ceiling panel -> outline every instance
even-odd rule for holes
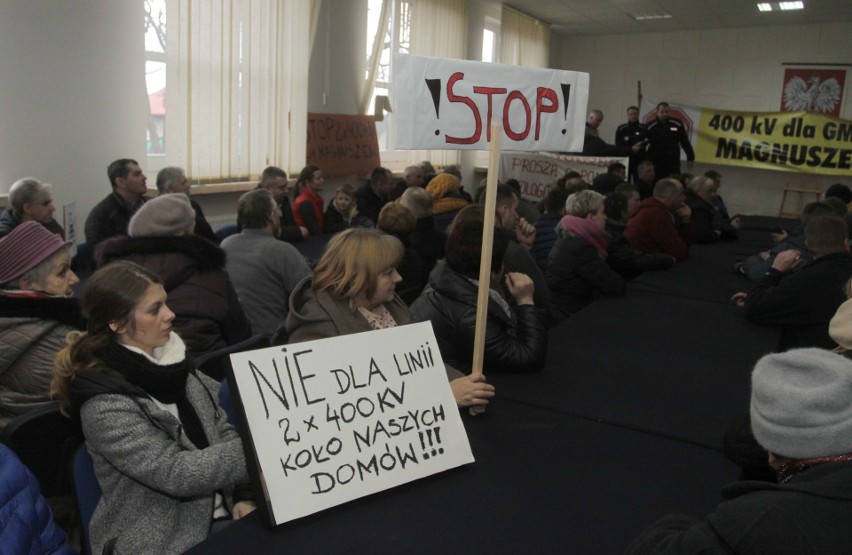
[[[798,24],[829,23],[852,21],[852,0],[805,0],[805,9],[800,11],[777,13],[760,13],[753,0],[563,0],[543,2],[535,0],[511,0],[508,4],[528,14],[553,24],[553,32],[566,35],[611,34],[626,34],[652,32],[768,26]],[[673,17],[664,20],[636,21],[634,15],[647,12],[668,13]],[[500,0],[485,0],[499,5]]]

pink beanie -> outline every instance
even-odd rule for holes
[[[27,221],[17,226],[7,235],[0,239],[0,284],[4,284],[19,278],[64,247],[71,245],[71,241],[65,241],[58,235],[46,229],[41,223],[34,221]]]

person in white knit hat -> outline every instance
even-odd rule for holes
[[[149,201],[134,214],[128,225],[129,236],[120,236],[107,239],[96,249],[96,261],[99,268],[114,260],[127,260],[137,263],[160,277],[169,296],[169,305],[176,315],[174,327],[185,343],[190,354],[195,357],[247,339],[252,335],[250,324],[244,312],[225,268],[226,254],[219,246],[194,234],[195,214],[186,195],[178,193],[161,195]]]
[[[735,553],[846,554],[852,551],[852,396],[852,361],[827,350],[809,348],[768,355],[759,360],[752,373],[751,420],[754,437],[768,452],[769,463],[778,473],[778,483],[751,481],[733,483],[722,490],[725,500],[703,521],[680,515],[666,516],[643,532],[627,549],[630,554],[655,553]]]

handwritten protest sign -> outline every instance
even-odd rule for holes
[[[583,176],[584,181],[591,184],[597,176],[606,172],[609,165],[614,162],[620,162],[626,166],[629,158],[578,156],[547,153],[505,152],[501,154],[500,167],[500,180],[504,181],[511,178],[517,179],[521,186],[522,196],[529,200],[537,201],[542,199],[546,196],[550,186],[556,183],[559,178],[569,171],[576,171]]]
[[[431,326],[428,322],[231,355],[237,392],[250,431],[251,445],[267,497],[268,524],[278,524],[474,461]]]
[[[526,151],[537,150],[582,151],[590,75],[580,72],[533,68],[487,63],[397,54],[393,58],[395,122],[396,144],[399,149],[487,149],[490,138],[490,122],[495,119],[502,124],[504,149]]]
[[[308,117],[306,158],[307,164],[319,167],[327,177],[350,176],[368,176],[373,169],[381,165],[374,116],[308,113]]]

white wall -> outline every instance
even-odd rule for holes
[[[590,93],[589,108],[601,108],[606,117],[600,129],[602,137],[611,143],[616,127],[625,120],[626,107],[637,102],[637,82],[641,81],[644,98],[715,108],[746,111],[778,111],[784,72],[783,63],[849,63],[852,59],[852,23],[751,28],[726,30],[584,37],[558,37],[552,41],[551,65],[555,68],[590,72]],[[852,179],[722,166],[695,164],[691,173],[701,173],[713,167],[724,175],[722,194],[732,211],[742,213],[777,215],[785,186],[817,187],[823,190],[833,183],[840,181],[852,186]],[[852,120],[852,95],[849,91],[852,78],[848,76],[842,118]]]
[[[361,92],[364,87],[366,66],[367,0],[323,0],[310,62],[308,112],[342,114],[358,114]]]
[[[82,226],[91,207],[111,190],[105,169],[112,160],[124,157],[145,161],[145,97],[142,2],[136,2],[137,9],[129,9],[126,2],[111,0],[89,0],[57,9],[54,0],[3,1],[0,7],[0,153],[0,191],[6,192],[17,178],[32,176],[52,184],[58,219],[61,224],[61,204],[76,200],[78,240],[82,240]]]

